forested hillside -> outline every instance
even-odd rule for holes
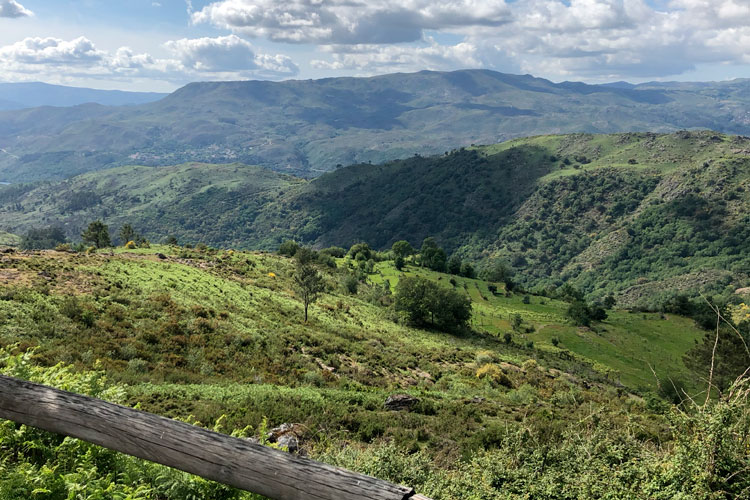
[[[669,132],[686,128],[702,128],[737,134],[750,134],[750,118],[747,113],[749,80],[702,84],[664,84],[629,86],[591,85],[570,82],[556,83],[526,75],[511,75],[483,70],[466,70],[446,73],[425,71],[411,74],[395,74],[366,78],[334,78],[318,80],[271,82],[263,81],[191,83],[158,102],[128,108],[84,105],[67,108],[41,108],[0,113],[0,182],[23,182],[66,178],[84,172],[128,164],[173,165],[189,161],[254,164],[307,178],[335,169],[339,165],[370,161],[377,163],[418,154],[435,154],[473,144],[488,144],[523,136],[579,132],[602,133],[633,131]]]
[[[636,134],[543,136],[454,151],[431,157],[414,157],[380,165],[358,164],[306,181],[241,164],[223,165],[189,164],[172,167],[122,167],[49,184],[7,186],[0,188],[0,229],[19,236],[32,228],[60,225],[75,240],[90,221],[101,218],[115,230],[127,222],[153,242],[172,236],[183,242],[243,248],[273,249],[288,238],[322,247],[366,241],[380,250],[403,238],[415,246],[431,235],[449,252],[480,263],[499,259],[512,268],[523,287],[538,289],[572,283],[599,299],[614,291],[621,305],[655,307],[674,293],[733,295],[734,290],[750,285],[749,223],[750,193],[750,139],[707,132],[680,132],[672,134]]]

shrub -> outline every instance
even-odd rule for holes
[[[507,387],[512,387],[512,382],[498,365],[489,363],[491,364],[485,364],[478,369],[476,373],[476,378],[488,380],[493,385],[501,385]]]

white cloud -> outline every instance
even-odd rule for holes
[[[295,0],[281,2],[274,0],[222,0],[208,5],[199,11],[192,13],[192,22],[197,23],[207,23],[251,37],[264,37],[274,41],[293,43],[339,44],[386,44],[419,41],[424,30],[438,30],[464,26],[499,26],[509,21],[510,11],[504,0],[453,0],[449,2],[438,2],[427,0]]]
[[[471,67],[482,67],[482,62],[478,59],[477,48],[474,44],[464,42],[454,45],[440,45],[432,39],[428,39],[429,44],[425,46],[417,46],[389,45],[385,46],[371,45],[360,45],[344,47],[332,46],[325,49],[332,53],[332,61],[318,60],[311,61],[311,66],[322,69],[347,70],[354,70],[367,72],[437,70],[452,70]]]
[[[0,0],[0,17],[15,18],[32,16],[33,12],[27,9],[20,4],[14,0]]]
[[[166,42],[165,46],[176,56],[185,68],[199,72],[246,72],[255,70],[259,72],[279,76],[297,75],[298,69],[291,59],[282,55],[274,55],[256,54],[251,44],[235,35],[230,35],[225,37],[190,39],[184,39]]]
[[[19,42],[0,48],[0,64],[43,65],[73,65],[97,63],[103,59],[105,54],[94,47],[93,43],[84,37],[80,37],[70,41],[66,41],[50,37],[48,38],[27,38]]]
[[[653,78],[672,76],[690,71],[700,63],[746,64],[750,54],[750,47],[747,43],[750,32],[750,2],[737,0],[673,0],[659,10],[642,0],[571,0],[567,4],[557,0],[530,0],[513,4],[513,22],[499,30],[479,29],[466,36],[468,41],[481,40],[483,46],[492,46],[520,64],[522,71],[554,78],[588,79]]]
[[[250,43],[234,35],[224,37],[175,40],[167,42],[164,47],[172,54],[173,58],[156,58],[147,53],[138,53],[127,47],[121,47],[113,52],[98,50],[93,42],[83,37],[68,41],[54,38],[29,38],[0,48],[0,71],[10,80],[26,80],[28,76],[59,73],[68,77],[83,77],[109,79],[159,79],[181,83],[199,79],[213,79],[280,78],[298,73],[298,67],[285,55],[256,54]]]
[[[319,69],[354,70],[367,73],[410,69],[472,67],[511,68],[555,78],[648,78],[675,75],[689,71],[701,63],[746,64],[750,56],[750,0],[662,0],[656,3],[643,0],[526,0],[507,3],[503,0],[287,0],[219,0],[191,13],[193,23],[205,23],[246,36],[266,38],[276,42],[314,44],[331,56],[312,61],[312,66]],[[450,34],[461,38],[440,45],[427,37],[427,33]]]

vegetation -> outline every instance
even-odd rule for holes
[[[257,436],[265,432],[265,423],[301,422],[308,430],[303,447],[316,458],[412,486],[436,499],[477,498],[562,498],[604,496],[663,498],[710,498],[719,492],[738,498],[747,493],[746,475],[735,473],[747,467],[747,381],[732,381],[706,403],[686,400],[678,406],[656,394],[671,381],[697,382],[709,372],[704,349],[713,346],[714,332],[701,330],[693,320],[669,312],[669,318],[611,309],[595,333],[570,325],[565,315],[570,302],[538,295],[489,293],[490,282],[440,273],[408,263],[398,272],[392,260],[376,261],[372,274],[363,276],[356,256],[339,257],[334,267],[319,264],[320,254],[301,247],[294,258],[207,248],[158,247],[114,250],[114,255],[65,253],[8,254],[0,263],[0,275],[14,274],[13,284],[0,289],[0,371],[135,406],[168,416],[199,421],[227,432],[243,429]],[[249,498],[233,490],[88,445],[5,422],[0,428],[1,497],[21,498],[34,489],[50,498],[65,498],[77,491],[92,495],[128,495],[132,498]],[[459,335],[437,331],[438,317],[421,317],[425,330],[400,323],[395,312],[402,290],[428,291],[470,306],[471,319]],[[301,265],[316,265],[328,292],[310,306],[314,312],[305,325],[298,320],[304,303],[292,290]],[[420,399],[412,411],[395,413],[382,409],[387,395],[406,392]],[[358,281],[354,292],[339,290],[337,284],[351,276]],[[521,319],[506,341],[510,312]],[[395,290],[393,307],[384,299],[383,285]],[[748,359],[722,358],[735,371]],[[572,301],[580,292],[564,286],[560,293]],[[683,385],[688,394],[701,394],[701,386]],[[727,343],[726,356],[733,342],[722,329],[720,338]]]
[[[546,293],[569,282],[583,290],[589,301],[602,302],[610,294],[618,305],[656,311],[675,293],[711,295],[729,303],[735,289],[748,287],[750,263],[747,247],[748,176],[747,139],[706,132],[681,132],[669,135],[643,134],[542,136],[456,151],[436,157],[415,157],[382,165],[352,165],[308,182],[241,165],[185,165],[159,168],[123,167],[35,188],[8,186],[0,189],[0,229],[20,235],[40,224],[65,227],[67,237],[75,240],[91,221],[99,219],[113,228],[128,224],[152,241],[161,241],[167,233],[186,243],[228,247],[277,249],[286,240],[319,247],[367,242],[373,251],[391,249],[400,242],[395,248],[406,259],[411,248],[431,237],[436,253],[425,252],[425,265],[442,270],[443,253],[455,274],[458,260],[491,281]],[[65,211],[77,192],[96,192],[98,203],[75,212]],[[585,157],[586,163],[576,170],[576,160]]]
[[[468,298],[452,290],[443,288],[431,281],[420,277],[408,277],[399,281],[395,295],[395,310],[406,315],[410,323],[421,326],[430,325],[442,330],[451,331],[465,327],[471,318],[471,303]]]
[[[58,226],[50,226],[52,227],[37,229],[31,229],[25,233],[20,244],[21,248],[28,250],[48,249],[52,249],[61,244],[64,244],[67,240],[64,230]]]
[[[105,248],[111,246],[111,241],[108,226],[101,221],[99,220],[90,223],[85,231],[80,235],[83,242],[93,245],[97,249]]]
[[[319,296],[325,289],[323,278],[314,265],[310,262],[304,262],[303,259],[298,259],[298,265],[295,273],[294,280],[304,305],[304,322],[307,323],[308,319],[308,313],[309,305],[317,300]]]

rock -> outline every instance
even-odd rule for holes
[[[297,453],[299,450],[299,441],[296,435],[292,433],[282,435],[277,441],[277,444],[282,447],[286,448],[289,453]]]
[[[0,248],[0,253],[11,254],[16,253],[16,251],[14,248],[10,247],[2,247],[4,248]]]
[[[156,255],[159,259],[163,260],[167,259],[166,255],[165,255],[162,253],[157,253]]]
[[[306,428],[304,425],[295,423],[285,423],[280,426],[271,429],[266,436],[269,442],[273,443],[286,448],[289,453],[301,453],[300,446],[302,436],[306,433]]]
[[[384,404],[384,409],[392,411],[409,411],[419,402],[418,398],[405,394],[394,394],[387,398]]]

